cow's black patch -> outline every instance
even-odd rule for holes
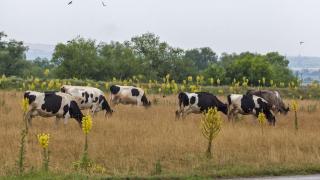
[[[141,99],[142,104],[143,102],[143,106],[147,107],[151,105],[151,104],[150,100],[149,102],[145,94],[144,93]]]
[[[97,97],[96,96],[93,100],[94,103],[98,101],[99,98]]]
[[[29,103],[30,104],[35,101],[36,97],[35,95],[30,95],[30,92],[25,92],[24,94],[24,98],[27,98]]]
[[[99,98],[99,104],[101,104],[101,108],[102,110],[106,110],[106,113],[112,114],[113,111],[110,107],[106,99],[103,95],[100,95]]]
[[[82,96],[83,97],[85,97],[85,93],[83,91]]]
[[[93,98],[93,94],[91,92],[90,97]]]
[[[184,106],[188,106],[189,104],[189,99],[187,95],[183,92],[180,92],[178,96],[179,101],[179,105],[180,107],[182,103],[183,105]]]
[[[63,111],[63,116],[64,118],[67,113],[69,109],[69,106],[67,105],[66,104],[63,108],[64,113]]]
[[[135,88],[132,88],[131,90],[132,96],[139,96],[139,90]]]
[[[84,102],[84,100],[81,100],[81,104],[85,103]]]
[[[194,96],[192,96],[190,100],[190,104],[194,104],[196,100],[196,97]]]
[[[111,95],[112,94],[116,94],[120,91],[120,87],[115,85],[111,85],[110,88]]]
[[[80,109],[75,101],[70,101],[70,105],[69,110],[70,117],[76,119],[79,124],[80,124],[81,126],[82,122],[83,115]]]
[[[249,94],[247,95],[243,95],[242,99],[241,100],[241,109],[242,109],[244,113],[248,113],[252,112],[252,111],[255,107],[255,102],[254,104],[253,96]]]
[[[47,112],[51,112],[52,114],[56,114],[59,110],[61,106],[62,101],[62,97],[58,95],[57,95],[54,93],[45,93],[44,102],[44,104],[42,104],[41,109],[47,111]]]
[[[228,103],[230,106],[232,102],[231,101],[231,95],[228,95],[227,98]]]
[[[85,103],[88,103],[89,99],[89,93],[87,92],[83,93],[85,94]]]
[[[204,92],[199,92],[195,93],[198,95],[198,106],[200,107],[200,111],[202,112],[206,112],[209,108],[217,108],[217,110],[223,112],[225,114],[229,113],[228,112],[228,109],[226,104],[222,103],[216,96],[210,93]]]

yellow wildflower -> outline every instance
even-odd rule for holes
[[[291,102],[293,103],[291,104],[293,111],[297,111],[298,107],[298,104],[295,100]]]
[[[39,144],[41,147],[45,149],[48,148],[50,135],[49,134],[41,133],[43,134],[39,134],[37,135]]]
[[[210,108],[207,113],[206,112],[201,120],[201,123],[202,133],[208,140],[212,141],[213,138],[217,136],[221,129],[222,124],[222,120],[218,111],[217,108]]]
[[[46,77],[48,76],[50,71],[48,70],[50,69],[45,69],[44,74]]]
[[[22,100],[21,107],[24,113],[26,113],[28,111],[29,107],[29,100],[26,98],[25,98]]]
[[[92,127],[92,119],[90,115],[87,115],[83,117],[82,120],[82,129],[85,134],[88,134],[90,131]]]
[[[266,123],[266,117],[264,113],[260,112],[258,116],[258,121],[260,125],[262,125]]]

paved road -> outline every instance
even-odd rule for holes
[[[238,179],[245,180],[320,180],[320,174],[317,174],[313,175],[305,175],[289,176],[282,176],[266,177],[261,177],[257,178],[259,177],[253,178],[240,178]]]

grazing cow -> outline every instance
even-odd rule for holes
[[[32,118],[36,116],[49,117],[56,116],[56,125],[58,125],[60,118],[64,118],[64,124],[67,124],[68,118],[75,118],[81,127],[81,123],[83,116],[82,112],[78,106],[76,101],[79,100],[67,94],[59,92],[45,92],[45,93],[33,91],[26,91],[24,94],[24,98],[27,98],[29,102],[29,109],[26,114],[26,118],[28,121],[29,125],[32,125]]]
[[[229,111],[228,118],[229,120],[231,115],[232,117],[238,113],[245,115],[251,114],[256,116],[257,118],[260,112],[261,112],[265,114],[268,121],[271,126],[271,123],[274,127],[276,119],[271,110],[272,109],[272,105],[270,104],[264,99],[260,97],[253,95],[247,94],[243,95],[239,94],[232,94],[227,96],[229,109]]]
[[[110,98],[110,102],[115,105],[120,103],[125,104],[132,104],[140,106],[149,107],[151,104],[150,100],[149,102],[148,100],[143,89],[137,87],[129,86],[112,85],[110,88],[111,94]]]
[[[108,115],[112,115],[113,110],[110,107],[105,97],[103,92],[99,89],[92,87],[79,86],[63,85],[60,90],[63,92],[71,95],[78,98],[80,98],[83,100],[77,105],[82,109],[88,109],[90,108],[93,115],[97,112],[102,110],[106,111],[105,115],[110,114]]]
[[[272,109],[275,114],[279,112],[286,115],[289,110],[289,108],[288,106],[286,107],[283,101],[280,96],[280,94],[278,91],[264,90],[248,90],[246,94],[247,94],[255,95],[261,97],[270,103],[273,107],[273,109]]]
[[[179,110],[176,111],[176,116],[178,119],[181,115],[183,118],[187,115],[191,113],[196,113],[196,114],[200,113],[205,112],[210,108],[214,108],[217,107],[217,110],[222,112],[227,115],[228,111],[228,109],[227,104],[222,103],[215,95],[205,92],[198,92],[194,93],[180,92],[178,96],[179,102]]]

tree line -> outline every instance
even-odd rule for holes
[[[234,53],[230,54],[226,53],[222,53],[220,57],[209,47],[205,47],[185,50],[180,48],[170,46],[167,42],[161,41],[159,36],[152,33],[146,33],[138,36],[132,37],[130,41],[103,43],[97,43],[95,40],[78,37],[71,40],[66,43],[58,43],[55,47],[54,52],[50,60],[38,58],[34,60],[26,60],[25,54],[28,48],[21,41],[11,40],[6,40],[6,34],[0,31],[0,75],[26,77],[30,76],[43,77],[44,71],[49,71],[49,78],[66,78],[89,79],[108,81],[114,78],[121,79],[129,79],[135,76],[139,76],[142,81],[155,80],[160,80],[168,74],[177,82],[181,82],[189,76],[194,76],[201,75],[207,79],[212,78],[216,80],[219,79],[221,84],[230,84],[236,81],[242,81],[248,79],[250,85],[259,85],[263,79],[267,80],[264,85],[272,85],[272,82],[276,83],[296,81],[297,79],[293,73],[288,67],[289,62],[285,56],[281,55],[277,52],[272,52],[265,54],[246,52],[238,54]]]

